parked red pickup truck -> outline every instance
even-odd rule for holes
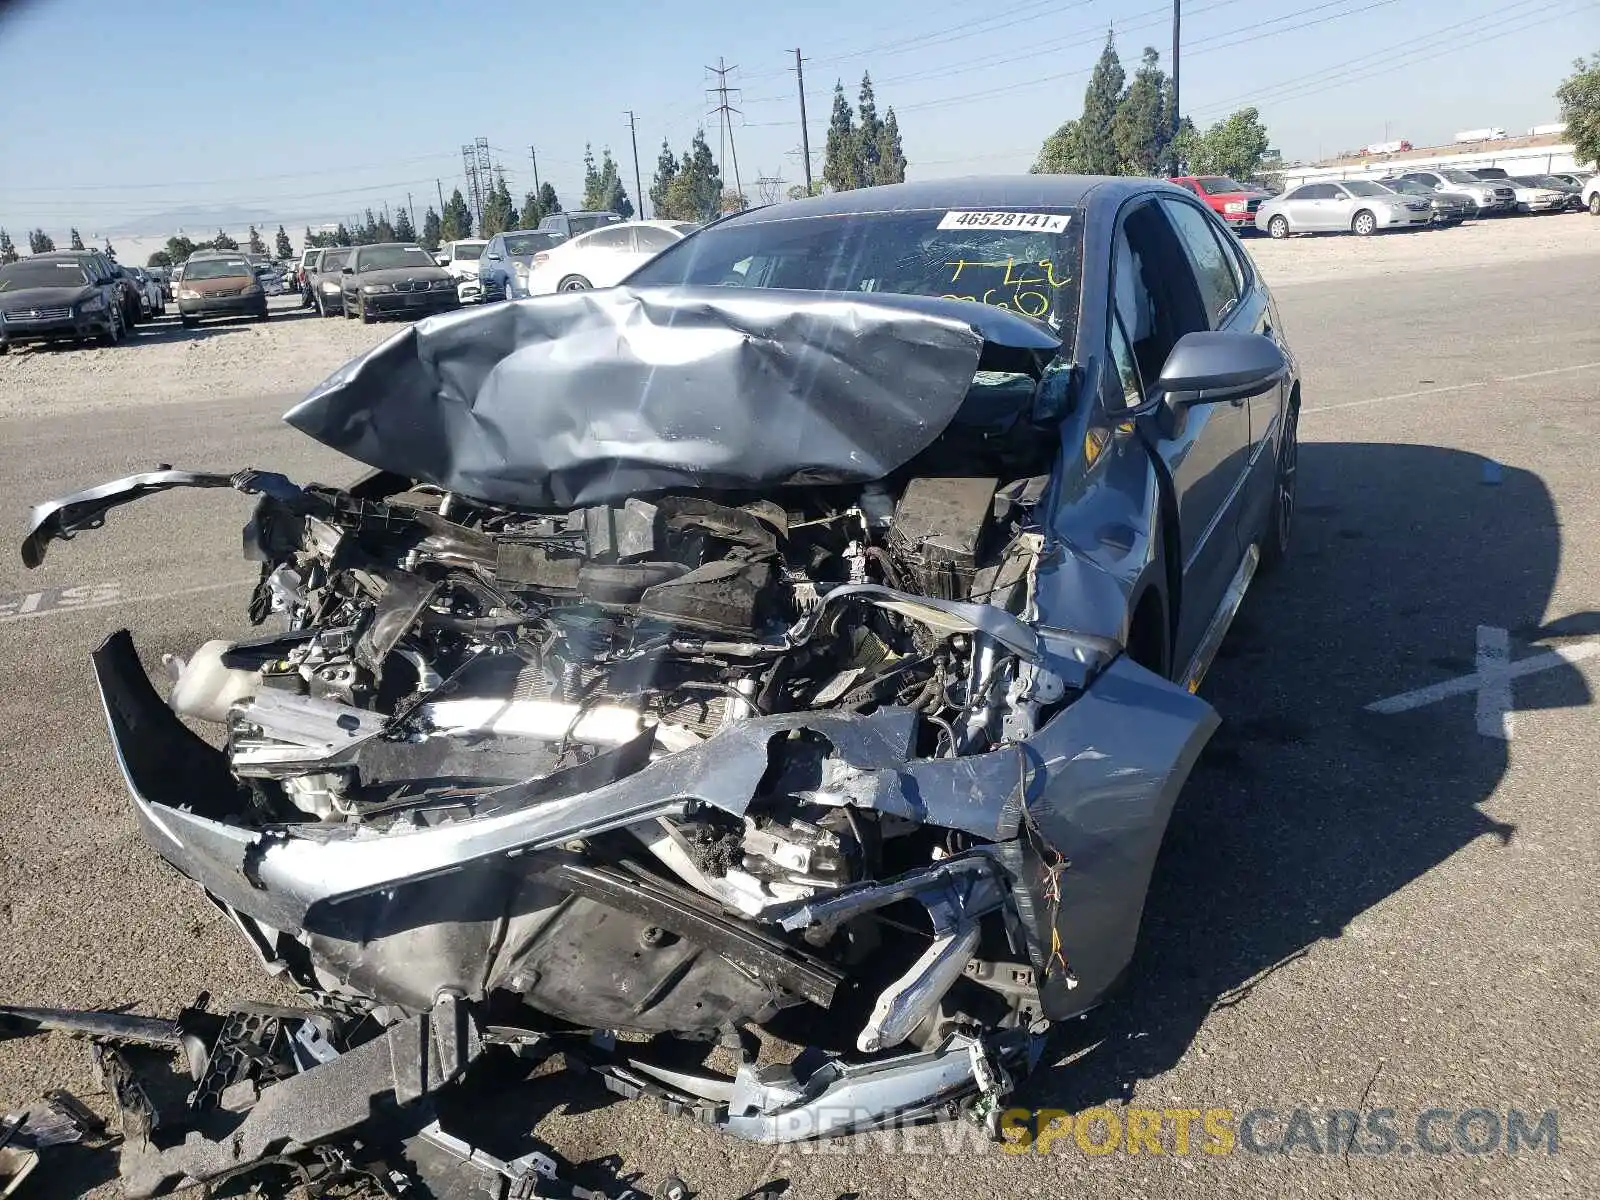
[[[1238,230],[1254,228],[1256,211],[1271,194],[1257,186],[1240,183],[1226,176],[1204,175],[1172,178],[1170,182],[1185,188],[1198,196],[1231,226]]]

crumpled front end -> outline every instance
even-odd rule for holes
[[[445,485],[471,474],[464,452],[435,463],[437,483],[383,471],[350,490],[297,485],[267,473],[150,475],[36,509],[30,555],[135,495],[172,486],[234,486],[261,496],[245,541],[262,568],[249,615],[269,631],[169,660],[170,697],[152,687],[125,632],[93,656],[109,727],[146,839],[228,911],[264,961],[325,1002],[390,1022],[465,1004],[485,1026],[543,1036],[592,1034],[610,1047],[594,1066],[618,1092],[653,1097],[751,1139],[779,1142],[864,1129],[1003,1092],[1047,1025],[1095,1006],[1127,966],[1166,818],[1217,717],[1203,702],[1130,662],[1115,644],[1049,625],[1036,595],[1053,445],[1026,421],[1030,388],[1006,371],[992,380],[980,436],[947,398],[939,428],[887,425],[871,480],[835,469],[810,482],[788,446],[781,487],[726,478],[696,487],[693,462],[633,462],[650,489],[618,497],[569,442],[538,487],[586,498],[579,506],[475,498]],[[738,1050],[735,1074],[688,1071],[660,1049],[687,1040]],[[365,438],[375,428],[325,392],[319,408]],[[792,1063],[772,1060],[777,1043],[808,1047]],[[183,720],[212,723],[220,748],[190,731]],[[1025,397],[1003,421],[1004,396]]]

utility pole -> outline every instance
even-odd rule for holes
[[[439,214],[442,221],[445,208],[442,192],[442,185],[439,179],[436,177],[436,187],[438,195],[439,205]]]
[[[417,224],[414,211],[414,204],[412,198],[412,194],[409,190],[407,193],[407,210],[414,234],[420,233],[420,228]]]
[[[645,198],[642,188],[637,147],[636,126],[636,117],[633,110],[627,110],[630,126],[630,133],[635,171],[637,207],[640,219],[645,217]]]
[[[1171,116],[1171,130],[1173,138],[1177,136],[1180,126],[1180,60],[1181,0],[1173,0],[1172,33],[1172,84],[1173,106]]]
[[[732,115],[742,115],[742,110],[732,107],[729,101],[729,92],[738,93],[740,89],[727,87],[726,76],[729,72],[737,70],[737,66],[731,68],[726,66],[723,58],[719,57],[718,67],[706,67],[707,71],[719,77],[717,86],[708,90],[708,100],[711,92],[718,97],[717,107],[711,111],[718,115],[721,123],[722,143],[721,150],[731,152],[737,191],[743,204],[743,194],[734,142],[732,120]],[[723,162],[719,157],[719,174]],[[717,210],[720,211],[720,197]]]
[[[806,190],[808,196],[813,193],[812,172],[809,148],[809,140],[806,110],[806,100],[803,76],[803,61],[800,48],[796,48],[794,52],[799,98],[802,140],[801,146],[803,159]]]
[[[534,192],[537,197],[542,190],[539,178],[537,163],[536,147],[530,146],[530,155],[532,162],[533,175],[535,185]]]

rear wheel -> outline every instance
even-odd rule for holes
[[[561,292],[575,292],[592,289],[592,285],[588,279],[580,275],[572,275],[561,280],[557,290]]]
[[[1289,225],[1286,218],[1280,214],[1271,218],[1268,225],[1269,235],[1274,239],[1286,239],[1289,235]]]
[[[1600,190],[1598,190],[1590,196],[1587,207],[1590,214],[1594,216],[1600,216]]]
[[[1375,215],[1370,210],[1362,210],[1354,216],[1351,228],[1354,233],[1359,236],[1370,236],[1377,230],[1377,221]]]
[[[1298,399],[1291,400],[1276,467],[1272,511],[1261,545],[1261,569],[1267,569],[1280,563],[1287,555],[1292,528],[1296,496],[1296,483],[1298,459]]]

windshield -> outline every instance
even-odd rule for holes
[[[512,256],[529,256],[549,249],[563,239],[561,235],[552,233],[527,233],[523,234],[509,235],[505,238],[506,252]]]
[[[571,231],[574,235],[596,229],[605,225],[617,223],[617,218],[610,213],[604,214],[573,215],[568,218],[568,224]]]
[[[1359,197],[1372,197],[1392,194],[1388,188],[1376,182],[1355,180],[1357,181],[1346,181],[1342,184],[1351,195]]]
[[[1440,172],[1445,180],[1456,184],[1477,183],[1483,181],[1464,171],[1456,170]]]
[[[254,277],[251,264],[246,259],[209,258],[197,260],[191,259],[186,266],[185,277],[186,282],[204,279],[215,279],[242,276]]]
[[[355,260],[355,268],[358,273],[386,269],[437,267],[432,257],[418,247],[410,246],[379,246],[362,249]]]
[[[1383,185],[1393,191],[1406,194],[1419,195],[1426,194],[1431,190],[1411,180],[1386,180]]]
[[[39,287],[81,287],[89,282],[86,272],[78,263],[69,261],[30,262],[20,261],[0,267],[0,292]]]
[[[348,248],[343,250],[325,251],[320,261],[319,272],[324,273],[336,273],[341,271],[348,261],[350,254]]]
[[[1196,180],[1200,187],[1206,194],[1211,195],[1245,192],[1252,189],[1228,177],[1201,177]]]
[[[1044,320],[1066,338],[1076,317],[1081,251],[1081,209],[1054,209],[1015,213],[948,211],[942,209],[795,218],[713,226],[665,251],[626,280],[632,286],[703,285],[936,296],[977,301]]]
[[[468,260],[476,260],[481,258],[485,248],[485,244],[456,244],[453,251],[453,259],[457,261]]]

